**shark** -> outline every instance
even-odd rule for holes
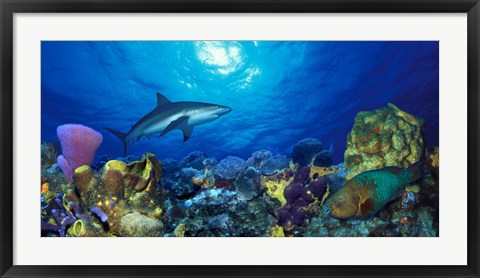
[[[173,130],[179,129],[183,131],[183,142],[187,141],[191,136],[195,126],[211,122],[232,111],[231,107],[215,104],[188,101],[172,102],[160,93],[157,93],[157,106],[133,125],[128,133],[123,133],[114,129],[103,127],[108,131],[112,133],[124,143],[124,156],[126,156],[128,151],[128,143],[132,141],[136,142],[142,137],[146,137],[150,139],[152,135],[158,134],[162,136]]]

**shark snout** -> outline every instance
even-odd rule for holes
[[[220,116],[224,115],[232,111],[233,110],[229,107],[225,106],[219,106],[219,107],[216,114]]]

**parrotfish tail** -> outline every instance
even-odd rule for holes
[[[126,138],[127,134],[121,132],[108,128],[104,127],[104,129],[112,133],[113,134],[123,142],[124,146],[124,156],[126,156],[128,151],[128,143],[125,138]]]
[[[413,182],[423,177],[423,170],[425,162],[423,161],[419,161],[409,166],[406,170],[408,172],[412,174],[411,179],[410,177],[410,182]]]

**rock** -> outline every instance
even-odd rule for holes
[[[185,235],[186,225],[182,223],[178,225],[175,229],[173,233],[175,236],[176,237],[184,237]]]
[[[260,190],[260,183],[261,181],[260,174],[254,167],[249,167],[245,172],[240,174],[234,183],[235,189],[237,193],[239,198],[243,200],[250,200],[259,194]]]
[[[217,215],[213,217],[208,220],[208,227],[210,230],[221,229],[225,230],[228,234],[228,228],[227,224],[230,220],[228,214],[226,213],[222,213],[224,214]]]
[[[51,167],[52,165],[56,164],[58,153],[57,149],[53,143],[49,143],[43,142],[41,144],[41,161],[42,167],[47,168]]]
[[[196,151],[189,153],[181,162],[184,168],[193,168],[198,170],[202,170],[205,166],[203,162],[207,157],[205,153],[199,151]]]
[[[199,189],[199,186],[194,183],[194,178],[200,175],[202,173],[194,168],[184,168],[181,172],[178,180],[178,184],[174,191],[174,195],[178,197],[182,197],[193,193]]]
[[[272,154],[270,151],[262,150],[263,151],[258,151],[254,152],[250,158],[247,161],[248,166],[255,167],[253,168],[259,169],[265,161],[266,160],[272,156]]]
[[[325,178],[329,187],[330,194],[329,192],[330,196],[337,192],[346,182],[346,178],[347,172],[345,168],[343,163],[338,165],[337,166],[339,170],[340,171],[325,176]]]
[[[281,171],[286,168],[289,168],[289,164],[288,160],[286,156],[280,155],[275,155],[277,156],[272,156],[266,159],[263,163],[258,169],[259,169],[261,174],[264,175],[273,175],[280,172]]]

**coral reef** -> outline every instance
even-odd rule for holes
[[[42,234],[48,235],[52,233],[57,236],[63,237],[67,235],[67,231],[78,219],[88,219],[91,217],[86,214],[82,214],[79,205],[72,201],[68,202],[68,205],[65,204],[65,195],[59,192],[55,193],[47,191],[41,194],[41,228]]]
[[[80,166],[92,164],[94,157],[96,151],[102,142],[104,137],[101,134],[90,128],[79,124],[67,124],[57,127],[57,135],[60,141],[62,149],[62,155],[58,156],[57,163],[67,178],[68,181],[71,181],[73,175],[73,171]]]
[[[181,163],[183,167],[192,168],[199,170],[202,170],[205,166],[204,161],[208,158],[205,153],[198,151],[189,154],[179,163]],[[216,164],[216,161],[210,161],[210,163]]]
[[[356,115],[354,125],[351,131],[347,136],[347,147],[344,154],[345,166],[347,170],[347,180],[365,171],[379,169],[388,166],[396,166],[405,168],[414,163],[422,159],[424,152],[424,144],[423,133],[424,121],[401,110],[394,105],[389,103],[387,107],[382,108],[369,112],[360,112]]]
[[[193,198],[189,199],[186,203],[188,207],[192,205],[205,206],[214,206],[223,204],[227,202],[237,194],[235,191],[222,188],[216,189],[204,189],[198,192]]]
[[[53,143],[42,142],[41,147],[41,160],[43,165],[48,168],[55,164],[57,160],[58,153],[57,149]]]
[[[371,216],[358,219],[338,219],[330,216],[322,207],[328,198],[343,188],[346,181],[347,170],[343,164],[331,165],[331,150],[325,150],[319,141],[311,138],[299,142],[295,151],[297,158],[295,163],[287,157],[267,151],[256,151],[246,161],[237,157],[227,157],[219,162],[202,152],[194,152],[180,160],[165,159],[162,163],[152,154],[146,153],[140,158],[133,156],[114,159],[104,155],[91,166],[83,164],[74,170],[71,181],[67,180],[56,165],[42,160],[41,201],[42,210],[41,218],[42,236],[94,237],[99,236],[146,237],[257,237],[326,236],[438,236],[438,148],[431,149],[428,154],[422,179],[406,185],[399,196]]]
[[[239,199],[238,196],[234,196],[224,203],[217,205],[192,205],[189,210],[190,217],[186,219],[185,226],[186,224],[185,236],[208,237],[216,236],[227,237],[252,237],[267,236],[272,226],[277,222],[273,211],[276,206],[269,201],[269,199],[257,198],[247,201]]]
[[[186,228],[185,224],[182,223],[178,225],[175,229],[173,233],[175,236],[176,237],[183,237],[185,236],[185,232]]]
[[[119,235],[120,223],[122,217],[127,214],[133,212],[140,213],[152,218],[159,218],[158,211],[164,211],[163,199],[164,193],[158,186],[162,173],[162,168],[161,164],[153,154],[146,153],[141,160],[129,163],[127,163],[117,160],[111,160],[106,163],[99,174],[95,173],[89,166],[83,166],[75,170],[73,179],[73,183],[85,207],[95,209],[97,217],[99,212],[103,212],[108,218],[109,229],[114,235]]]
[[[162,218],[164,209],[164,190],[158,187],[162,173],[162,165],[153,154],[146,153],[141,160],[128,163],[117,160],[111,160],[106,163],[99,174],[88,165],[84,165],[75,169],[72,183],[62,183],[62,180],[51,179],[49,187],[42,194],[42,232],[59,236],[134,236],[134,227],[125,223],[131,220],[138,224],[147,225],[136,229],[143,229],[143,235],[150,236],[163,236]],[[156,227],[154,233],[147,228]]]

